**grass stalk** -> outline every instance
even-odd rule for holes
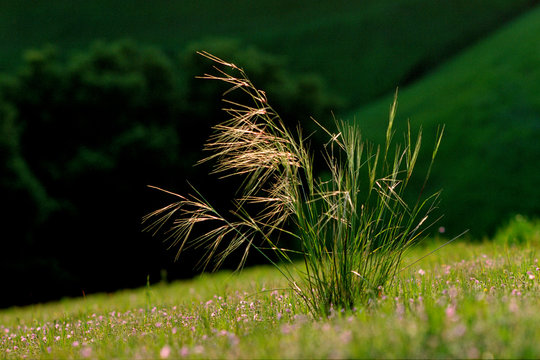
[[[303,300],[314,315],[326,315],[336,308],[350,309],[377,296],[382,288],[391,284],[400,269],[403,253],[422,238],[432,212],[437,204],[438,193],[425,197],[419,196],[416,203],[408,204],[404,197],[421,148],[422,134],[420,129],[415,142],[411,142],[410,124],[402,145],[393,143],[394,133],[393,125],[397,107],[397,92],[390,110],[384,150],[363,139],[358,125],[336,120],[337,133],[333,133],[321,127],[330,137],[322,154],[330,175],[328,180],[317,178],[313,168],[313,159],[300,130],[292,132],[269,104],[265,93],[255,87],[243,70],[206,52],[201,55],[215,62],[216,75],[206,74],[201,78],[226,82],[232,86],[224,95],[237,90],[247,95],[248,104],[224,100],[229,119],[217,125],[204,148],[210,155],[200,162],[214,161],[213,172],[223,177],[242,176],[244,180],[234,201],[232,213],[234,220],[227,220],[199,193],[186,197],[176,194],[177,201],[147,215],[143,220],[149,224],[145,230],[160,233],[167,223],[173,222],[166,232],[173,246],[179,246],[178,254],[193,246],[205,248],[204,268],[213,260],[217,269],[232,252],[245,249],[238,268],[243,266],[250,251],[273,250],[281,262],[273,262],[287,279],[292,290]],[[304,265],[297,271],[283,265],[294,261],[291,250],[280,248],[277,239],[284,233],[297,239]],[[203,235],[192,236],[194,227],[203,224],[212,224],[212,229]],[[441,129],[437,135],[429,169],[435,158],[443,133]],[[253,213],[253,205],[262,205],[262,209]]]

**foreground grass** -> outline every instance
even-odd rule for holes
[[[448,246],[402,272],[396,286],[391,289],[381,289],[381,295],[367,307],[360,307],[350,312],[335,311],[329,318],[312,319],[301,303],[285,290],[279,290],[286,285],[278,272],[268,266],[249,269],[238,275],[222,272],[168,285],[164,284],[132,291],[89,296],[84,299],[71,299],[56,303],[0,311],[0,358],[176,358],[183,357],[206,358],[257,358],[406,357],[539,358],[540,344],[534,340],[540,338],[540,314],[537,310],[540,305],[539,268],[535,245],[509,248],[492,244],[470,244],[459,242]],[[404,262],[409,262],[435,247],[437,242],[425,248],[415,249]]]

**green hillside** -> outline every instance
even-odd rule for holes
[[[540,7],[537,8],[441,67],[421,81],[400,90],[397,122],[404,127],[408,118],[415,129],[424,126],[425,138],[434,138],[437,124],[446,124],[446,131],[431,181],[433,187],[444,187],[442,209],[446,216],[440,223],[453,233],[469,227],[476,235],[492,231],[504,219],[512,213],[525,213],[540,216],[540,166]],[[382,134],[391,98],[390,94],[385,98],[350,115],[361,123],[367,135]]]
[[[246,45],[259,47],[264,51],[285,56],[292,71],[320,73],[333,90],[349,98],[349,104],[364,104],[399,84],[407,83],[458,51],[489,33],[505,22],[528,9],[536,0],[481,0],[472,2],[461,0],[435,2],[427,0],[408,0],[320,1],[300,0],[292,2],[280,0],[250,1],[229,1],[201,0],[197,1],[135,0],[110,2],[105,0],[87,1],[60,0],[52,1],[5,0],[0,3],[0,71],[12,70],[18,64],[25,49],[51,43],[63,50],[83,49],[96,39],[111,40],[126,38],[161,47],[174,55],[190,42],[210,37],[228,37],[240,39]]]

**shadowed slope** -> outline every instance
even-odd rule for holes
[[[396,122],[401,126],[406,126],[406,119],[410,118],[412,124],[423,124],[425,135],[434,134],[437,124],[446,124],[446,134],[440,149],[439,160],[433,170],[431,185],[444,188],[442,206],[446,215],[442,222],[453,233],[470,227],[472,232],[477,235],[492,232],[499,223],[513,213],[540,215],[540,191],[538,185],[540,178],[538,163],[540,156],[540,39],[540,7],[444,65],[431,75],[411,86],[400,90],[400,105],[398,109]],[[360,109],[352,114],[369,136],[377,134],[386,125],[379,120],[387,112],[390,95],[376,103]]]

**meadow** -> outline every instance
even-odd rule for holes
[[[22,50],[51,41],[70,53],[99,38],[107,40],[124,37],[161,46],[169,55],[185,44],[204,44],[204,38],[225,35],[288,58],[293,71],[316,71],[355,107],[329,136],[324,159],[329,168],[319,179],[301,133],[290,132],[267,102],[266,92],[256,89],[247,77],[235,78],[217,68],[219,75],[205,75],[206,79],[224,81],[246,93],[255,105],[243,105],[229,100],[231,120],[217,125],[205,149],[216,151],[209,159],[218,161],[214,173],[248,174],[231,213],[224,217],[194,188],[195,196],[176,195],[177,202],[151,213],[147,230],[158,232],[175,215],[185,216],[172,224],[172,243],[183,250],[207,250],[201,261],[219,258],[245,248],[240,265],[250,249],[272,251],[282,260],[277,267],[257,266],[235,273],[224,271],[203,274],[191,280],[157,283],[149,277],[145,288],[67,298],[61,301],[0,310],[0,359],[31,358],[136,358],[540,358],[539,288],[540,223],[515,213],[538,214],[538,130],[539,53],[540,10],[539,6],[502,27],[504,23],[537,3],[533,1],[478,2],[462,8],[459,1],[431,6],[425,1],[369,1],[356,3],[301,3],[283,12],[283,1],[265,1],[266,11],[248,6],[222,8],[211,0],[176,7],[173,3],[150,6],[145,2],[103,11],[106,5],[100,1],[73,6],[69,22],[64,15],[68,2],[26,7],[24,2],[7,2],[0,7],[1,70],[15,69]],[[274,242],[279,231],[298,240],[300,250],[277,247]],[[96,278],[99,257],[87,255],[89,261],[70,259],[78,268],[87,266]],[[217,220],[220,224],[208,232],[191,232],[195,224]],[[433,230],[431,211],[440,206],[445,215]],[[132,260],[124,273],[142,271],[126,250],[121,255]],[[251,204],[265,209],[253,217],[242,206]],[[398,112],[389,94],[400,84]],[[448,238],[470,227],[474,231],[448,244]],[[406,144],[393,150],[394,133]],[[245,74],[236,65],[217,59],[219,63]],[[409,181],[416,192],[402,194]],[[181,263],[192,261],[189,251],[180,258]],[[437,202],[440,187],[444,188],[442,204]],[[267,247],[252,245],[262,237]],[[376,148],[366,138],[385,144]],[[42,279],[58,280],[43,271]],[[208,52],[201,55],[216,61]]]
[[[309,314],[303,302],[288,290],[280,273],[273,268],[264,266],[247,269],[238,274],[225,271],[202,275],[192,280],[158,284],[138,289],[109,294],[98,294],[76,299],[65,299],[60,302],[7,309],[0,312],[0,358],[103,358],[364,358],[539,358],[540,345],[536,340],[540,335],[538,306],[540,306],[538,251],[540,247],[537,233],[529,235],[526,243],[510,246],[504,242],[473,242],[465,238],[457,240],[401,272],[393,288],[381,288],[378,296],[368,303],[348,311],[335,308],[329,316],[317,318]],[[405,266],[440,246],[444,239],[434,239],[411,250],[404,259]]]

